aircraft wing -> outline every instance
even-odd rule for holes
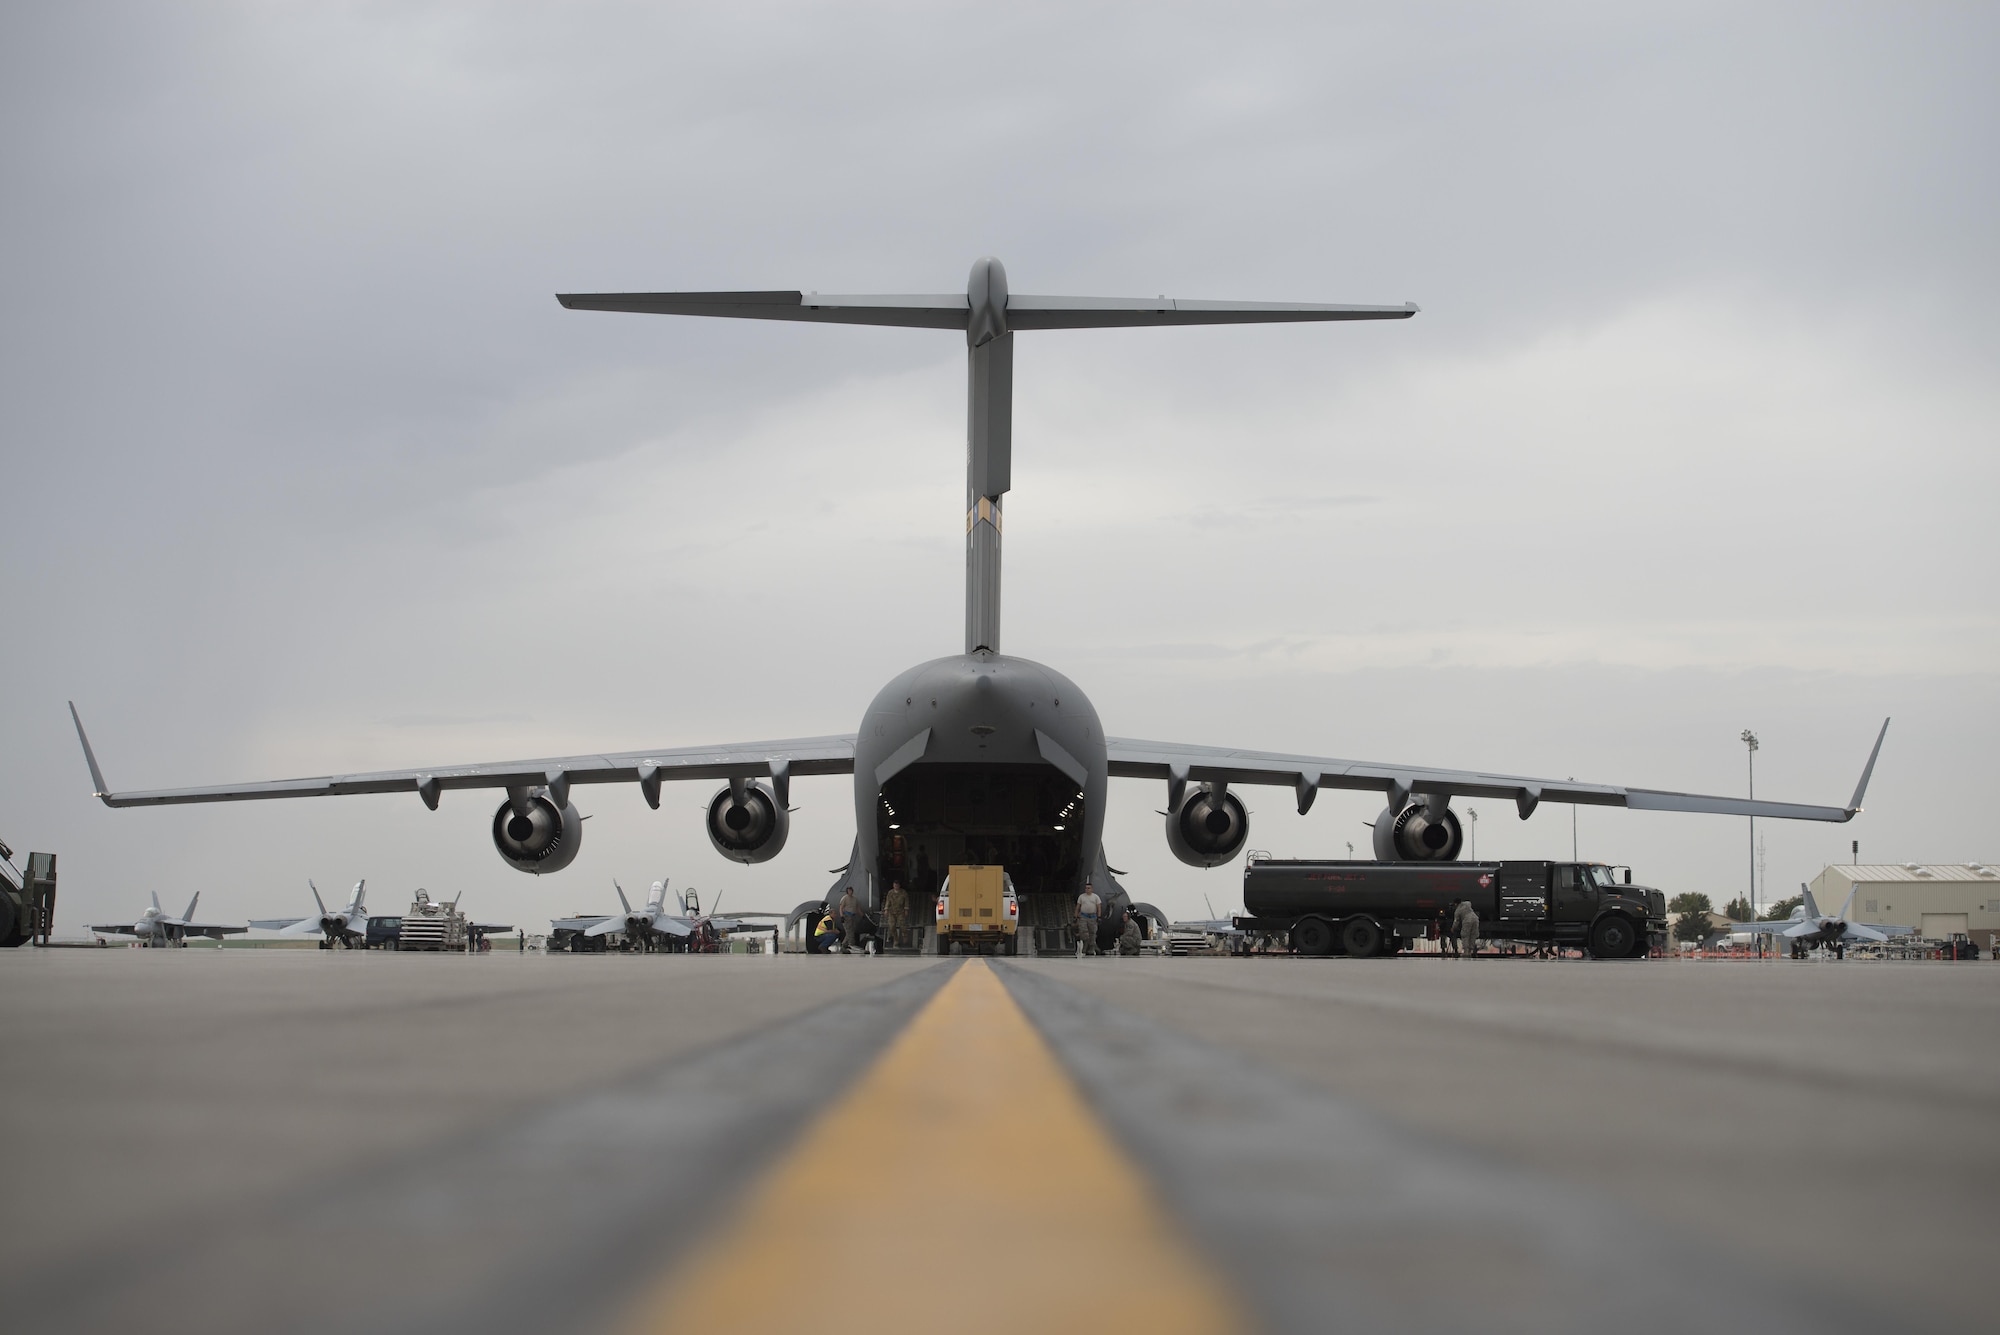
[[[586,931],[608,920],[611,915],[600,915],[564,918],[551,920],[551,931],[569,930],[574,931]]]
[[[1872,923],[1850,923],[1844,935],[1848,940],[1883,941],[1896,937],[1916,935],[1916,931],[1914,927]]]
[[[133,924],[128,922],[123,924],[91,925],[89,929],[92,933],[109,934],[119,934],[136,935]]]
[[[567,309],[810,322],[965,330],[972,319],[967,293],[908,295],[842,295],[770,290],[742,291],[560,294],[556,298]],[[1166,298],[1103,298],[1019,295],[1005,297],[1005,325],[1017,330],[1393,319],[1406,319],[1419,312],[1416,304],[1380,305],[1213,301]]]
[[[319,920],[316,916],[311,918],[299,918],[250,920],[249,926],[257,930],[274,931],[284,931],[309,921],[316,924]]]
[[[179,922],[174,924],[183,934],[204,936],[219,940],[225,935],[245,933],[249,929],[245,926],[186,922]]]
[[[106,783],[72,703],[71,710],[97,795],[109,807],[120,807],[374,793],[416,793],[434,809],[443,790],[547,787],[565,795],[573,784],[637,783],[655,808],[661,781],[754,778],[788,779],[800,775],[843,775],[853,773],[854,736],[848,735],[448,766],[174,789],[113,792]]]
[[[1820,806],[1487,773],[1271,753],[1107,737],[1110,776],[1161,779],[1170,783],[1205,782],[1293,787],[1301,814],[1307,811],[1320,787],[1382,791],[1395,806],[1413,794],[1512,799],[1524,820],[1542,801],[1659,810],[1844,822],[1857,815],[1888,725],[1886,719],[1851,801],[1847,806]]]
[[[709,919],[710,924],[718,934],[725,935],[741,931],[761,932],[771,930],[775,927],[775,923],[756,923],[740,920],[738,914],[725,918],[720,917]],[[761,915],[760,916],[775,917],[784,915]]]
[[[1728,935],[1747,938],[1762,935],[1777,936],[1789,934],[1792,929],[1800,925],[1801,919],[1781,919],[1734,923],[1726,930]]]

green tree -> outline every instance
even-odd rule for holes
[[[1750,901],[1738,894],[1722,911],[1722,916],[1733,922],[1748,922],[1757,915],[1750,911]]]
[[[1705,893],[1687,892],[1676,896],[1668,904],[1669,911],[1677,916],[1672,931],[1675,941],[1699,943],[1711,932],[1711,924],[1708,916],[1712,911],[1712,901]]]
[[[1801,907],[1803,903],[1803,896],[1796,895],[1774,902],[1762,916],[1762,920],[1773,921],[1788,919],[1794,909]]]

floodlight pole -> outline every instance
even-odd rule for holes
[[[1750,850],[1750,887],[1749,898],[1752,921],[1756,919],[1756,880],[1757,858],[1755,820],[1754,815],[1749,818]],[[1754,757],[1759,748],[1759,740],[1754,731],[1745,728],[1740,735],[1740,740],[1746,745],[1750,799],[1754,801]]]
[[[1468,807],[1467,811],[1471,826],[1471,860],[1477,862],[1476,847],[1476,834],[1477,822],[1479,818],[1476,809]]]

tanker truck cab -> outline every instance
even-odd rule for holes
[[[960,864],[950,866],[938,897],[936,909],[936,928],[939,953],[949,953],[955,943],[967,953],[1016,953],[1019,906],[1012,878],[999,866]]]
[[[1633,884],[1631,867],[1584,863],[1575,870],[1595,895],[1586,936],[1591,952],[1601,957],[1643,957],[1666,945],[1664,893],[1654,888]],[[1618,950],[1615,938],[1622,937],[1622,929],[1604,924],[1604,920],[1612,915],[1627,921],[1636,939],[1628,949]]]

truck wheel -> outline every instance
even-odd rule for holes
[[[1308,917],[1297,922],[1292,929],[1292,939],[1295,952],[1302,955],[1318,957],[1330,954],[1334,941],[1334,930],[1331,924],[1322,918]]]
[[[1373,920],[1363,917],[1355,917],[1347,921],[1342,928],[1342,943],[1348,955],[1353,958],[1366,958],[1376,954],[1382,949],[1383,937],[1381,929]]]
[[[1639,937],[1630,920],[1620,915],[1612,914],[1599,919],[1593,926],[1590,933],[1590,948],[1593,956],[1600,959],[1616,959],[1634,956]]]

